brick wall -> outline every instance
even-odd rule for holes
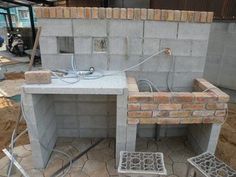
[[[229,96],[213,85],[203,79],[195,79],[193,87],[196,92],[139,92],[136,82],[135,78],[129,78],[128,81],[129,92],[128,103],[128,121],[131,125],[135,122],[141,124],[190,124],[213,123],[222,123],[225,119],[227,111],[227,103],[229,100]]]

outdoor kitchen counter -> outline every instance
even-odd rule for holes
[[[112,95],[116,97],[116,128],[115,132],[116,138],[116,162],[118,162],[119,156],[119,152],[127,150],[126,146],[127,140],[127,104],[128,90],[125,72],[109,71],[102,73],[106,76],[97,79],[87,80],[81,80],[73,84],[66,83],[58,79],[52,79],[52,84],[34,84],[28,85],[26,84],[22,86],[22,105],[29,133],[29,137],[32,149],[32,156],[35,168],[45,168],[53,148],[54,147],[58,136],[72,136],[72,132],[68,134],[58,134],[57,119],[57,113],[55,109],[55,98],[59,95],[98,95]],[[68,120],[68,115],[73,113],[69,103],[65,102],[64,106],[58,108],[68,114],[63,118]],[[76,80],[72,78],[67,78],[66,82],[73,82]],[[73,97],[68,97],[69,99],[73,99]]]

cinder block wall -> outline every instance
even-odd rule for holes
[[[81,8],[62,8],[58,7],[56,8],[37,8],[35,11],[38,18],[38,23],[42,28],[42,32],[40,38],[40,45],[43,68],[56,69],[71,69],[71,56],[74,55],[77,65],[79,69],[87,69],[92,66],[97,70],[121,70],[137,63],[156,52],[167,47],[172,49],[173,58],[162,54],[155,57],[146,63],[126,73],[138,79],[149,79],[161,90],[167,90],[167,77],[172,66],[173,68],[169,82],[173,87],[173,91],[192,91],[192,87],[193,79],[202,77],[205,64],[209,33],[213,14],[209,12],[197,12],[151,9],[113,8]],[[59,53],[58,44],[58,37],[72,37],[74,40],[74,54],[66,54]],[[107,48],[106,52],[94,52],[93,42],[99,38],[105,38],[107,41]],[[153,125],[144,125],[139,127],[138,132],[139,136],[153,136],[155,132]],[[162,135],[182,135],[186,133],[185,127],[178,128],[170,126],[169,128],[170,132],[166,132],[165,128],[160,130]],[[65,124],[60,123],[62,134],[65,135],[66,129]],[[103,115],[100,120],[103,121],[107,116]],[[88,124],[93,124],[93,121],[86,120]],[[72,115],[71,121],[75,121]],[[75,135],[79,132],[74,131]],[[88,117],[91,115],[82,115]]]
[[[236,90],[236,84],[235,80],[236,70],[235,68],[236,64],[236,23],[234,22],[214,22],[211,27],[211,31],[210,33],[208,49],[206,63],[204,74],[204,77],[213,83],[219,86],[231,89]]]

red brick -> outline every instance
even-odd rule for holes
[[[203,123],[220,123],[224,122],[225,118],[223,117],[206,117],[204,118],[203,119]]]
[[[168,17],[168,11],[164,9],[162,10],[161,11],[161,19],[162,21],[166,21]]]
[[[146,20],[147,18],[147,9],[142,8],[140,13],[141,13],[140,17],[141,16],[140,18],[143,20]]]
[[[203,122],[203,119],[200,117],[195,118],[191,117],[192,118],[181,118],[181,119],[180,123],[183,124],[199,124]]]
[[[194,98],[194,102],[199,103],[205,103],[217,101],[217,97],[214,95],[210,93],[206,92],[193,92]]]
[[[215,112],[215,116],[221,117],[226,116],[226,110],[216,110]]]
[[[187,104],[183,104],[183,109],[186,110],[201,110],[205,109],[205,104],[194,104],[191,103]]]
[[[201,111],[193,111],[193,116],[197,116],[200,117],[198,116],[203,117],[213,116],[215,112],[210,110],[203,110]]]
[[[181,19],[181,11],[177,10],[175,10],[174,13],[174,21],[180,21]]]
[[[130,125],[135,125],[139,124],[139,119],[132,118],[128,118],[128,122],[126,122]]]
[[[130,94],[128,98],[129,102],[149,102],[153,100],[153,94],[149,92],[141,92],[137,94]]]
[[[207,22],[210,23],[214,20],[213,19],[214,13],[212,12],[208,12],[207,15]]]
[[[78,8],[74,7],[71,7],[71,18],[78,18]]]
[[[88,19],[92,17],[91,11],[93,10],[89,7],[85,7],[85,18]]]
[[[167,10],[167,19],[165,20],[170,21],[174,21],[174,11],[172,10]]]
[[[50,14],[50,18],[56,18],[56,8],[54,7],[50,7],[49,14]]]
[[[157,104],[146,103],[142,103],[141,106],[141,110],[152,110],[152,111],[156,109],[157,109],[158,104],[157,106]]]
[[[34,11],[37,18],[41,18],[42,16],[42,8],[41,7],[38,7],[34,8]]]
[[[227,104],[225,103],[208,103],[206,106],[207,109],[214,109],[212,110],[219,109],[226,109],[227,108]]]
[[[158,124],[165,125],[171,125],[180,124],[180,119],[178,118],[158,118],[157,121]]]
[[[151,118],[152,116],[152,111],[131,111],[133,112],[128,112],[128,117],[131,118]]]
[[[80,8],[77,8],[77,11],[78,15],[77,13],[78,18],[82,18],[82,19],[86,17],[87,18],[85,13],[86,11],[86,9],[82,7],[78,7]],[[87,14],[88,16],[89,19],[91,14],[90,13]],[[87,8],[87,10],[88,10],[88,9]],[[91,9],[90,8],[90,10],[91,10]]]
[[[188,11],[181,11],[181,20],[182,22],[186,22],[187,20],[188,15]]]
[[[167,92],[155,92],[153,95],[154,102],[159,103],[170,103],[171,97],[171,93]]]
[[[43,9],[42,7],[42,14],[43,18],[49,18],[50,16],[50,11],[48,7],[44,7]]]
[[[134,9],[132,8],[128,8],[127,11],[127,19],[133,19],[134,17]]]
[[[155,20],[159,21],[161,18],[161,10],[159,9],[155,9],[154,12],[154,20]]]
[[[38,71],[29,71],[25,72],[25,80],[26,84],[50,84],[51,82],[51,72],[49,71],[45,71],[42,70]]]
[[[163,111],[155,110],[153,112],[153,117],[169,117],[169,111],[165,111],[161,110]]]
[[[106,17],[107,19],[111,19],[112,17],[112,8],[106,8]]]
[[[193,94],[188,92],[174,92],[172,93],[173,101],[176,103],[182,102],[180,103],[187,102],[192,102],[193,100]]]
[[[220,102],[224,102],[224,103],[229,101],[230,98],[229,95],[228,95],[219,89],[214,89],[213,91],[216,95],[218,97],[218,101]]]
[[[94,19],[98,19],[98,8],[97,7],[93,7],[92,10],[92,18]]]
[[[154,9],[148,9],[148,13],[147,18],[149,20],[153,20],[154,18]]]
[[[187,21],[189,22],[193,22],[194,20],[194,11],[188,11],[187,16]]]
[[[140,124],[156,124],[157,123],[157,119],[153,118],[140,118],[139,121]]]
[[[180,110],[182,106],[181,104],[159,104],[159,108],[158,106],[159,110]]]
[[[134,8],[134,19],[136,20],[140,20],[141,16],[141,10],[138,8]]]
[[[200,12],[200,22],[204,23],[207,22],[207,12]]]
[[[64,18],[71,18],[70,13],[70,8],[68,7],[64,7],[63,10]]]
[[[194,22],[200,22],[200,12],[199,11],[195,11],[194,14]]]
[[[169,113],[170,117],[179,117],[180,118],[185,117],[189,117],[191,115],[191,111],[170,111]]]
[[[113,8],[113,19],[119,19],[120,17],[120,8]]]
[[[64,18],[63,9],[62,7],[57,7],[56,10],[56,17],[59,18]]]
[[[101,7],[98,9],[98,14],[100,19],[102,19],[106,18],[105,8]]]
[[[126,8],[121,8],[120,11],[120,19],[126,19],[127,17],[127,15]]]
[[[129,103],[128,106],[128,111],[140,110],[140,104],[138,103]]]

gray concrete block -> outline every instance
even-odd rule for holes
[[[85,103],[81,103],[77,105],[77,111],[78,115],[87,115],[85,116],[89,115],[102,116],[106,116],[107,114],[107,103],[105,102],[83,102]]]
[[[159,50],[160,46],[160,39],[148,38],[144,38],[143,50],[143,54],[146,55],[151,55],[155,53]]]
[[[92,20],[90,19],[86,20],[78,19],[74,19],[73,22],[73,28],[74,36],[81,37],[79,36],[96,37],[103,37],[107,36],[107,21],[105,20]]]
[[[203,41],[194,40],[193,42],[192,40],[192,56],[201,56],[205,57],[207,53],[208,46],[208,42],[207,40]]]
[[[219,69],[219,65],[215,63],[208,63],[207,61],[205,66],[204,73],[204,78],[208,80],[210,82],[214,84],[215,84],[219,85],[216,83],[218,82],[218,78],[219,72],[218,73]]]
[[[80,122],[78,117],[77,116],[73,116],[67,115],[69,116],[56,116],[57,124],[57,126],[60,130],[60,128],[69,129],[69,128],[74,129],[78,128],[79,130],[79,122]]]
[[[109,123],[107,121],[107,117],[105,116],[99,116],[95,115],[97,116],[80,116],[79,123],[80,121],[80,128],[89,129],[99,128],[102,129],[107,129],[109,127]]]
[[[55,37],[45,37],[41,36],[40,39],[40,53],[43,54],[56,54],[58,53],[57,44],[57,38]]]
[[[205,63],[205,57],[176,57],[174,58],[175,62],[175,71],[178,72],[202,72],[204,71]]]
[[[162,41],[161,39],[160,45],[160,49],[169,48],[171,49],[173,57],[174,56],[191,56],[191,41],[189,40],[179,40],[167,39],[163,39]]]
[[[180,73],[175,73],[174,76],[173,87],[192,87],[193,83],[193,80],[197,78],[201,78],[203,75],[203,73],[201,72],[187,72],[187,75],[186,72],[178,72]]]
[[[58,115],[76,115],[77,111],[76,103],[74,102],[56,102],[55,105],[55,114]]]
[[[67,101],[77,101],[77,97],[80,95],[70,95],[66,94],[68,95],[60,94],[53,94],[55,95],[51,95],[53,96],[53,100],[56,101],[62,101],[60,102]]]
[[[103,138],[107,137],[108,133],[108,130],[106,129],[97,129],[93,128],[95,129],[82,129],[78,130],[80,131],[80,137],[87,138],[95,137],[96,138],[100,138],[105,137]]]
[[[214,21],[211,25],[211,32],[217,32],[215,31],[222,32],[227,32],[229,25],[229,23],[215,22]]]
[[[109,97],[110,96],[102,95],[78,95],[77,101],[78,100],[80,102],[107,102]]]
[[[116,143],[126,143],[127,139],[127,125],[121,126],[123,125],[117,125],[116,128]]]
[[[142,68],[141,70],[145,72],[153,72],[153,74],[157,74],[157,72],[167,72],[171,70],[171,67],[172,57],[171,57],[164,55],[159,55],[161,56],[156,56],[151,59],[147,62],[143,64],[142,64],[141,68]],[[149,56],[144,56],[147,57]]]
[[[107,70],[107,66],[108,58],[106,54],[94,54],[92,55],[75,55],[76,63],[79,70],[87,70],[91,67],[94,67],[99,73],[99,70]]]
[[[236,31],[236,23],[229,23],[228,28],[228,32],[230,33],[234,33],[235,35]]]
[[[92,38],[90,37],[75,37],[74,40],[74,46],[75,54],[91,54],[92,52]]]
[[[139,37],[143,37],[143,23],[142,21],[118,20],[114,20],[109,22],[109,36],[116,37],[134,37],[138,38]]]
[[[111,55],[109,66],[109,70],[120,70],[120,71],[132,66],[142,61],[142,57],[137,55],[128,56],[116,55]],[[129,70],[132,71],[138,71],[140,70],[140,66],[137,67]]]
[[[164,39],[162,38],[169,39],[176,39],[177,37],[177,29],[178,23],[176,22],[170,22],[152,21],[145,21],[144,26],[144,37],[147,38],[159,38]]]
[[[42,63],[42,67],[45,69],[71,69],[71,60],[72,54],[62,54],[58,55],[48,54],[43,54],[41,55]]]
[[[57,133],[58,137],[80,137],[80,132],[79,131],[81,130],[77,129],[74,129],[71,128],[67,129],[57,129]]]
[[[179,23],[178,34],[178,39],[190,39],[195,40],[193,39],[200,40],[208,40],[210,31],[210,27],[211,25],[207,23]]]
[[[73,36],[72,27],[72,20],[68,19],[56,19],[52,20],[48,19],[38,19],[38,25],[43,27],[42,28],[41,37],[44,36],[64,36]]]
[[[228,88],[235,90],[236,89],[235,76],[236,72],[235,70],[235,66],[225,64],[221,69],[218,78],[219,76],[218,84],[223,87]]]

